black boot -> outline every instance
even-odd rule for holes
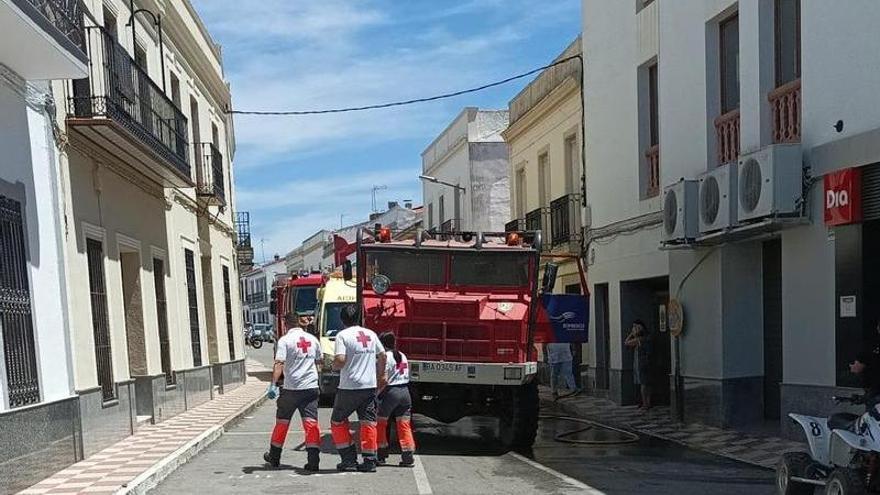
[[[337,466],[337,471],[354,471],[358,468],[357,459],[357,451],[354,445],[338,450],[342,461]]]
[[[382,466],[386,465],[386,463],[388,455],[388,449],[386,448],[380,448],[379,447],[377,456],[376,463],[378,466]]]
[[[414,457],[413,452],[401,452],[401,462],[398,464],[403,467],[412,467],[414,464]]]
[[[373,456],[368,456],[370,457],[365,456],[362,463],[357,466],[357,472],[376,472],[376,458]]]
[[[319,469],[319,454],[320,450],[317,448],[307,448],[307,462],[304,467],[304,470],[312,472],[317,472]]]
[[[264,453],[263,456],[264,461],[272,468],[278,468],[280,465],[280,458],[282,449],[280,447],[270,446],[269,451]]]

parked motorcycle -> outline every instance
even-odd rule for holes
[[[777,486],[779,495],[812,495],[817,487],[824,487],[826,495],[860,495],[880,491],[880,481],[877,476],[880,469],[880,410],[875,400],[867,405],[865,414],[837,413],[828,418],[823,418],[790,413],[790,417],[804,429],[811,453],[797,452],[785,453],[777,466]],[[865,395],[854,395],[850,397],[834,397],[835,402],[865,405]]]

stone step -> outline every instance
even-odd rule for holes
[[[136,421],[137,427],[139,427],[151,424],[152,420],[152,416],[146,415],[139,415],[136,417]]]

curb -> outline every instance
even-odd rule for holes
[[[696,444],[690,444],[682,440],[672,438],[649,431],[633,428],[627,425],[620,425],[613,422],[598,420],[580,412],[576,406],[571,406],[563,402],[554,402],[550,400],[542,398],[540,402],[542,406],[549,405],[562,409],[566,414],[590,420],[597,423],[616,427],[634,433],[659,439],[680,445],[688,448],[724,458],[747,464],[756,467],[768,470],[774,470],[774,467],[761,464],[751,460],[735,456],[718,451],[711,450]]]
[[[263,394],[249,404],[241,408],[226,419],[223,424],[216,425],[185,444],[175,451],[159,461],[115,493],[117,495],[141,495],[146,493],[172,474],[176,469],[187,462],[222,436],[228,427],[235,425],[245,416],[263,404],[267,397]]]

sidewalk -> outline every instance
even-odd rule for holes
[[[79,462],[20,492],[23,495],[50,494],[110,494],[143,493],[154,486],[197,453],[221,436],[227,427],[259,405],[265,396],[266,383],[251,374],[264,371],[264,366],[249,359],[246,364],[248,376],[245,384],[225,394],[159,424],[139,427],[136,433],[84,460]]]
[[[765,468],[773,469],[781,454],[790,451],[806,451],[807,447],[805,443],[795,442],[777,437],[714,427],[695,423],[689,424],[680,424],[672,419],[669,407],[654,407],[649,413],[643,413],[635,406],[618,406],[610,400],[583,395],[559,400],[556,404],[566,413],[630,431],[671,441],[692,448]],[[553,402],[549,388],[541,386],[540,391],[541,403]]]

